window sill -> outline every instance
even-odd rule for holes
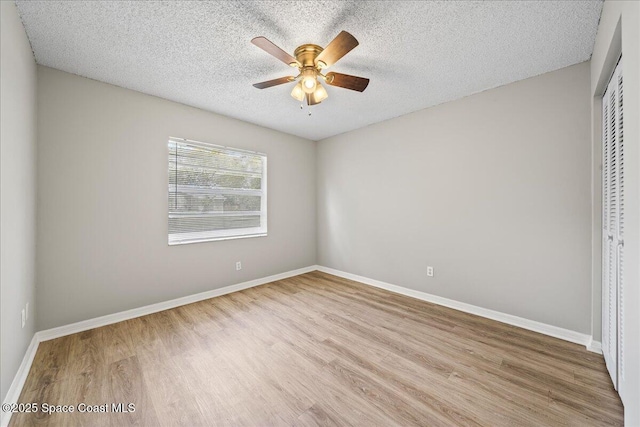
[[[169,246],[186,245],[184,244],[200,243],[229,240],[242,239],[258,237],[267,237],[267,233],[261,233],[259,234],[233,236],[215,237],[207,238],[193,239],[189,239],[173,241],[169,241],[168,244]]]

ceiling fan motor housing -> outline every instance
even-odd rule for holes
[[[297,60],[302,66],[301,68],[305,68],[310,67],[316,68],[315,59],[323,50],[323,48],[317,45],[313,44],[305,44],[300,46],[294,51],[294,55]]]

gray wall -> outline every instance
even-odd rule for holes
[[[315,142],[310,141],[154,97],[40,66],[38,70],[38,244],[37,253],[38,329],[46,329],[271,275],[316,264],[315,218]],[[167,138],[173,136],[264,152],[268,155],[268,237],[201,243],[171,247],[167,245]],[[243,270],[235,271],[235,261],[242,261]]]
[[[318,142],[318,261],[321,265],[580,332],[590,334],[591,288],[591,170],[589,64],[584,63],[514,83]],[[435,267],[435,277],[429,279],[426,274],[427,264]]]
[[[1,339],[1,397],[3,401],[35,331],[35,303],[36,181],[36,66],[28,40],[13,2],[0,2],[0,222],[1,246],[0,251]],[[29,319],[25,327],[21,327],[21,311],[28,301],[30,306]]]
[[[624,375],[620,380],[618,390],[625,407],[625,425],[640,427],[640,198],[640,2],[608,1],[604,3],[591,62],[591,75],[592,139],[594,158],[592,169],[594,195],[599,195],[601,190],[601,98],[611,74],[621,53],[623,58],[624,99],[625,223],[624,250],[625,261],[622,276],[623,290],[622,311],[624,315],[622,320]],[[594,335],[599,334],[601,327],[601,280],[600,276],[601,250],[601,198],[597,196],[593,206],[594,214],[593,233],[594,249],[593,254],[594,276],[593,284],[594,314]]]

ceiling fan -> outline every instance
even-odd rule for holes
[[[318,82],[319,78],[329,85],[340,87],[356,91],[363,92],[369,83],[369,79],[340,73],[330,72],[325,75],[321,71],[334,64],[359,44],[355,37],[343,30],[326,48],[313,44],[304,44],[295,49],[293,57],[270,41],[262,36],[251,39],[252,43],[290,66],[299,70],[299,74],[295,76],[288,76],[253,84],[257,89],[263,89],[300,80],[291,91],[291,96],[302,103],[305,99],[309,106],[318,104],[328,97],[327,90]]]

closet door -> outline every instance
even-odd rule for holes
[[[622,279],[624,252],[624,162],[622,88],[621,59],[603,96],[603,264],[603,293],[602,297],[603,309],[603,339],[602,343],[604,358],[615,388],[617,389],[619,379],[623,373],[622,343],[624,338],[622,324],[622,312],[623,284]]]

